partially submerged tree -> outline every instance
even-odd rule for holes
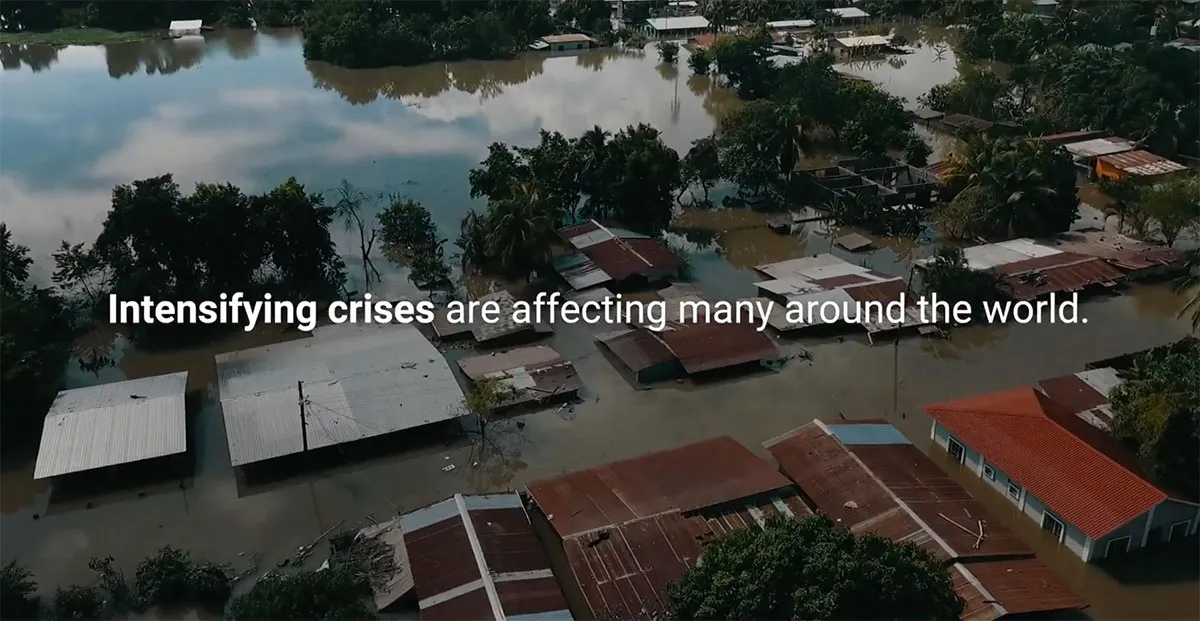
[[[799,519],[773,519],[761,530],[751,528],[726,535],[707,544],[698,563],[667,591],[672,617],[683,620],[802,619],[958,619],[965,603],[956,595],[948,569],[941,561],[912,542],[896,543],[873,533],[857,535],[824,516]]]
[[[738,186],[740,192],[753,196],[777,197],[782,195],[785,175],[792,171],[808,141],[799,124],[801,120],[794,116],[794,109],[785,104],[764,100],[749,102],[722,118],[719,124],[717,139],[725,175]]]
[[[357,232],[362,266],[364,290],[370,292],[372,275],[376,281],[381,279],[380,273],[371,260],[371,255],[378,233],[376,228],[367,224],[362,212],[369,207],[370,200],[362,191],[343,179],[337,189],[338,198],[333,207],[335,217],[342,221],[347,231],[353,230]]]
[[[65,304],[53,290],[37,287],[29,283],[29,268],[32,263],[27,248],[13,242],[11,231],[0,223],[0,352],[0,439],[8,450],[23,444],[40,431],[46,412],[62,385],[72,346],[74,322]]]
[[[1123,381],[1112,393],[1111,398],[1114,416],[1112,426],[1114,435],[1132,446],[1149,467],[1155,477],[1169,487],[1194,497],[1200,494],[1200,485],[1195,474],[1200,470],[1200,384],[1195,379],[1200,376],[1200,340],[1184,339],[1176,344],[1152,350],[1136,358],[1131,368],[1121,373]]]
[[[1185,301],[1178,314],[1178,318],[1189,317],[1191,326],[1193,332],[1200,328],[1200,250],[1193,249],[1187,253],[1184,273],[1178,277],[1173,284],[1174,291],[1183,296]]]
[[[938,249],[932,260],[922,268],[921,277],[922,294],[928,299],[932,294],[936,294],[940,300],[948,302],[952,305],[958,302],[966,302],[971,305],[973,318],[981,316],[982,307],[985,303],[1005,301],[1011,298],[1011,292],[1000,276],[990,270],[971,270],[962,250],[954,247],[943,246]]]
[[[690,55],[688,59],[688,64],[695,75],[707,75],[709,71],[712,61],[710,54],[707,50],[697,50]]]
[[[710,204],[710,191],[722,178],[724,174],[720,159],[720,148],[716,139],[710,136],[693,141],[692,146],[684,157],[681,163],[681,175],[685,185],[699,185],[704,193],[704,204]]]
[[[380,235],[386,256],[398,263],[406,263],[410,269],[410,278],[419,288],[428,288],[448,283],[451,269],[445,264],[443,247],[446,240],[439,237],[437,230],[427,209],[419,203],[410,199],[393,197],[390,204],[378,216]]]
[[[670,64],[674,64],[677,60],[679,51],[679,44],[672,41],[661,41],[657,44],[656,48],[662,62]]]
[[[1154,229],[1168,246],[1174,245],[1180,234],[1189,229],[1200,233],[1200,179],[1193,177],[1183,177],[1146,187],[1139,194],[1138,209],[1147,219],[1153,223]]]
[[[969,229],[981,236],[1001,239],[1048,236],[1066,231],[1078,217],[1078,193],[1075,170],[1069,155],[1060,147],[1028,139],[998,139],[978,138],[970,141],[962,153],[956,154],[948,171],[948,184],[969,188],[977,185],[980,191]]]
[[[36,595],[37,583],[29,570],[15,561],[10,561],[4,565],[0,573],[0,608],[3,612],[5,618],[17,621],[27,621],[38,618],[40,603]]]
[[[200,606],[207,610],[220,610],[230,597],[230,577],[222,567],[210,563],[198,562],[192,559],[190,553],[170,546],[165,546],[158,551],[142,560],[137,566],[135,581],[135,594],[138,610],[145,610],[154,607]]]
[[[57,589],[52,602],[53,618],[57,621],[93,621],[104,618],[105,612],[105,602],[102,594],[96,587],[72,585]]]
[[[315,619],[346,621],[369,621],[377,618],[371,599],[372,593],[368,580],[348,567],[332,566],[327,570],[291,572],[274,572],[258,581],[249,592],[233,599],[225,616],[231,621],[303,621]]]

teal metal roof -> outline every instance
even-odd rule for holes
[[[900,431],[890,424],[846,424],[842,425],[830,424],[829,429],[837,439],[847,446],[862,445],[906,445],[911,443]]]

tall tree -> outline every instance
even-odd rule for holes
[[[606,148],[604,175],[607,185],[604,213],[591,215],[612,218],[633,229],[650,234],[657,234],[664,230],[673,216],[677,191],[681,184],[679,154],[663,142],[661,132],[645,123],[623,129],[615,135]]]
[[[682,619],[912,619],[957,619],[963,610],[963,601],[956,595],[948,569],[936,558],[912,542],[897,543],[871,533],[858,536],[824,516],[801,519],[774,519],[761,530],[749,529],[726,535],[706,545],[701,562],[667,591],[673,618]]]
[[[72,346],[73,334],[73,321],[64,303],[53,290],[36,287],[30,283],[28,248],[15,243],[7,226],[0,224],[0,350],[0,439],[8,450],[25,443],[39,431],[48,408],[62,385]]]
[[[1111,398],[1114,416],[1112,426],[1114,435],[1130,444],[1150,466],[1155,477],[1170,487],[1193,496],[1200,495],[1196,472],[1200,471],[1200,384],[1195,381],[1200,375],[1200,340],[1186,339],[1173,345],[1152,350],[1136,358],[1132,367],[1121,373],[1123,381],[1112,393]]]
[[[1168,245],[1174,245],[1180,234],[1189,229],[1200,234],[1200,179],[1193,177],[1182,177],[1156,184],[1145,188],[1139,193],[1138,210],[1153,222],[1155,230]]]
[[[720,160],[720,148],[716,139],[710,136],[693,141],[692,146],[682,160],[681,169],[682,178],[685,185],[695,184],[700,186],[704,193],[704,203],[710,203],[709,193],[712,187],[720,181],[724,174]]]
[[[1069,155],[1060,147],[1033,140],[976,138],[970,141],[964,151],[956,155],[948,172],[948,184],[966,187],[978,186],[989,199],[975,203],[982,208],[975,215],[971,230],[984,237],[1007,239],[1029,236],[1036,237],[1065,232],[1078,217],[1078,194],[1075,169]]]
[[[369,224],[370,220],[364,217],[363,212],[370,207],[370,200],[366,194],[343,179],[337,190],[337,200],[334,206],[335,216],[342,221],[347,231],[357,231],[360,252],[359,256],[362,266],[364,290],[370,292],[372,277],[377,281],[381,279],[380,273],[373,263],[371,256],[379,230]]]

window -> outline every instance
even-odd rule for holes
[[[1120,556],[1130,551],[1131,537],[1126,536],[1111,540],[1107,543],[1106,550],[1106,557],[1111,557]]]
[[[1172,524],[1168,536],[1168,541],[1173,541],[1179,538],[1186,537],[1190,526],[1190,522],[1185,521]]]
[[[1043,514],[1042,524],[1042,528],[1056,537],[1061,542],[1063,538],[1065,530],[1064,524],[1058,519],[1048,512]]]
[[[1022,489],[1019,485],[1015,483],[1010,481],[1007,490],[1008,496],[1015,500],[1019,500],[1021,495]]]
[[[951,437],[948,441],[948,453],[954,458],[956,462],[961,463],[964,461],[965,449],[963,445]]]
[[[983,465],[983,473],[984,477],[991,481],[995,481],[996,475],[994,468],[989,465]]]

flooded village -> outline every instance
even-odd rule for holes
[[[327,223],[348,297],[433,301],[441,310],[430,325],[321,325],[309,334],[284,325],[224,332],[181,347],[140,345],[133,332],[98,319],[75,337],[61,390],[24,446],[5,445],[0,483],[0,559],[28,569],[48,610],[69,584],[101,589],[112,614],[112,575],[88,561],[105,558],[137,590],[140,561],[172,545],[229,581],[215,611],[182,614],[247,619],[276,615],[237,599],[280,577],[353,566],[373,596],[342,610],[340,618],[687,618],[684,583],[701,594],[700,554],[731,534],[780,528],[773,520],[825,516],[837,527],[916,545],[945,570],[964,619],[1018,618],[1169,619],[1200,617],[1200,506],[1191,491],[1166,484],[1113,431],[1136,353],[1188,351],[1190,291],[1177,285],[1197,244],[1200,215],[1165,239],[1153,215],[1138,216],[1117,189],[1194,178],[1194,161],[1113,127],[1031,132],[1006,120],[932,108],[929,92],[977,69],[962,50],[964,29],[921,15],[870,15],[872,2],[843,2],[828,14],[716,19],[704,2],[601,2],[614,30],[558,26],[511,58],[357,68],[312,59],[301,28],[237,28],[173,22],[166,36],[96,45],[0,44],[0,215],[14,244],[27,248],[29,286],[62,284],[61,242],[90,244],[111,226],[120,186],[170,173],[187,206],[197,184],[229,182],[265,213],[291,177],[333,206],[361,196],[360,222],[383,222],[386,208],[407,201],[423,206],[448,266],[430,277],[415,244],[398,250],[349,221]],[[518,254],[503,274],[458,261],[470,249],[470,217],[534,220],[506,195],[487,193],[477,171],[497,172],[494,143],[512,146],[516,162],[559,138],[637,143],[642,123],[682,159],[754,102],[748,83],[691,60],[763,30],[771,40],[754,52],[772,67],[800,66],[827,51],[839,81],[873,86],[903,102],[906,127],[926,151],[888,147],[875,158],[847,153],[826,136],[793,150],[772,201],[745,191],[754,170],[672,187],[666,222],[615,207],[589,208],[590,189],[572,196],[583,209],[551,225],[544,259],[529,269]],[[773,313],[766,327],[684,320],[678,310],[684,301],[885,302],[926,293],[948,262],[942,248],[957,249],[959,273],[982,275],[1016,301],[1080,293],[1080,323],[933,325],[908,311],[902,321],[797,324]],[[981,137],[1027,139],[1071,161],[1079,214],[1054,235],[955,235],[932,213],[973,190],[960,173]],[[523,324],[511,320],[513,302],[541,291],[581,302],[609,297],[666,302],[667,330],[653,330],[643,322]],[[496,301],[504,311],[500,322],[451,324],[444,310],[449,299]],[[202,245],[243,245],[243,228],[205,228]],[[635,153],[645,170],[660,170],[649,147]],[[641,201],[647,182],[614,196]]]

